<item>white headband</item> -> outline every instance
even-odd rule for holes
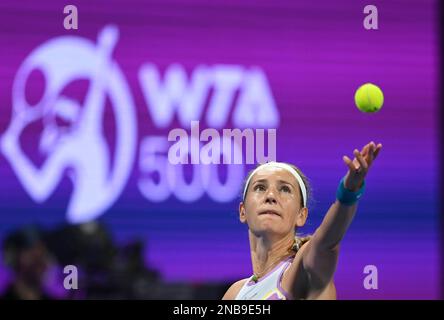
[[[297,171],[294,168],[287,164],[279,162],[275,162],[273,161],[261,165],[256,168],[250,175],[247,180],[245,186],[243,193],[243,199],[245,202],[245,198],[248,187],[251,179],[257,171],[264,168],[265,167],[274,167],[284,169],[291,173],[295,178],[298,182],[301,190],[303,200],[303,204],[305,208],[307,205],[307,194],[305,185],[301,177]]]

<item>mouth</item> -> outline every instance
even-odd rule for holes
[[[277,211],[273,210],[264,210],[260,212],[259,211],[259,215],[268,215],[277,216],[281,217],[281,213],[280,215]]]

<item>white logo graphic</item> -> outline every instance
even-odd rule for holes
[[[73,191],[67,208],[67,220],[72,223],[80,223],[92,220],[104,213],[116,200],[123,190],[132,170],[137,146],[139,150],[137,186],[142,196],[150,202],[163,202],[173,195],[181,202],[195,202],[205,195],[217,202],[233,201],[239,194],[241,183],[245,173],[245,163],[260,162],[266,161],[264,127],[269,129],[267,158],[275,158],[276,129],[279,125],[280,117],[265,71],[258,66],[226,65],[198,65],[188,76],[182,64],[172,63],[162,76],[157,66],[148,62],[138,69],[138,80],[151,120],[156,128],[166,132],[137,137],[135,106],[127,83],[120,68],[111,56],[118,39],[118,28],[107,26],[100,32],[97,44],[79,37],[65,36],[50,40],[31,52],[20,67],[14,80],[12,96],[13,112],[11,123],[0,139],[0,147],[27,193],[38,203],[46,201],[56,189],[67,171],[73,183]],[[174,165],[168,161],[170,143],[166,129],[174,125],[175,118],[183,128],[195,128],[190,124],[202,122],[202,137],[190,136],[191,149],[181,149],[181,157],[191,157],[193,169],[192,179],[185,179],[186,167],[180,163]],[[40,101],[31,104],[27,101],[25,89],[34,70],[41,70],[45,79],[45,90]],[[37,136],[39,152],[46,158],[42,165],[35,165],[22,143],[37,124],[44,127]],[[63,90],[74,81],[90,80],[89,89],[82,103],[68,96]],[[109,146],[104,128],[106,100],[112,105],[115,122],[115,145]],[[221,156],[225,165],[225,178],[220,177],[219,162]],[[193,160],[202,152],[207,156],[203,165]],[[245,140],[246,156],[243,161],[243,140]],[[211,136],[212,143],[201,145]],[[217,128],[227,135],[220,137]],[[224,129],[224,126],[234,127],[234,130]],[[256,128],[256,136],[249,134]],[[218,140],[223,148],[217,147]]]
[[[12,97],[13,113],[10,125],[1,139],[1,150],[8,160],[27,193],[37,202],[42,202],[49,198],[62,179],[64,171],[68,169],[74,187],[67,211],[67,219],[73,223],[86,222],[99,216],[113,204],[124,188],[132,168],[136,149],[136,129],[135,108],[129,88],[119,67],[111,58],[113,49],[118,39],[118,28],[107,26],[100,32],[97,45],[91,41],[77,37],[67,36],[50,40],[33,51],[22,64],[14,80]],[[39,151],[45,155],[45,162],[38,168],[25,153],[20,144],[20,137],[26,127],[36,121],[42,121],[43,127],[39,142]],[[41,70],[45,77],[45,91],[40,101],[30,106],[25,99],[25,86],[30,73],[36,69]],[[112,104],[116,126],[116,139],[113,159],[103,131],[104,113],[106,96]],[[90,79],[90,86],[83,105],[61,94],[62,89],[71,82],[80,79]],[[56,119],[61,119],[69,125],[62,127]]]
[[[143,137],[140,144],[139,161],[140,177],[138,183],[139,190],[146,199],[153,202],[164,202],[172,195],[182,202],[195,202],[205,195],[217,202],[227,202],[235,200],[239,196],[242,181],[246,173],[244,163],[251,163],[255,153],[257,162],[265,161],[263,128],[268,128],[268,158],[276,158],[274,129],[279,126],[280,116],[265,72],[258,66],[247,67],[240,65],[210,65],[200,64],[187,76],[184,66],[177,63],[171,64],[162,76],[156,64],[144,63],[139,71],[139,82],[152,120],[157,128],[164,129],[172,126],[176,118],[182,128],[175,128],[165,135]],[[193,167],[191,179],[185,179],[185,163],[190,163]],[[219,161],[221,156],[226,169],[226,179],[221,178]],[[199,122],[208,127],[199,136]],[[258,127],[254,141],[248,132]],[[214,127],[230,134],[220,137]],[[172,146],[170,142],[175,140],[174,135],[184,137]],[[175,161],[174,149],[179,152],[179,161]],[[246,149],[245,162],[242,157],[244,145]],[[204,160],[200,163],[199,155],[207,155]],[[234,127],[234,130],[223,129],[224,126]],[[184,128],[192,128],[189,136]],[[230,160],[233,154],[234,160]]]

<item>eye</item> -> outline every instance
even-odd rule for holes
[[[266,189],[264,185],[262,184],[258,184],[254,187],[254,191],[265,191]]]
[[[291,189],[287,186],[285,185],[281,187],[281,191],[291,193]]]

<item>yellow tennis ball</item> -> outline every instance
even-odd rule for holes
[[[383,93],[379,87],[375,85],[370,83],[366,83],[358,88],[356,92],[354,97],[356,105],[361,112],[371,113],[379,111],[383,105],[384,99]]]

